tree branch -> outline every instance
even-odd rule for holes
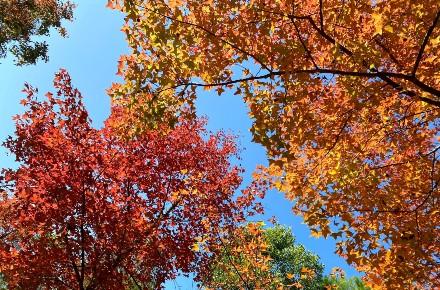
[[[4,239],[5,238],[11,234],[12,233],[14,232],[12,231],[8,231],[10,232],[6,232],[1,235],[0,236],[0,240]]]
[[[64,235],[64,240],[68,253],[70,259],[71,265],[73,269],[77,280],[78,286],[80,290],[84,290],[84,286],[82,282],[80,272],[75,262],[75,260],[72,254],[69,241],[68,240],[67,234]]]
[[[201,83],[189,82],[184,84],[180,84],[159,90],[156,93],[184,86],[190,86],[211,87],[231,85],[237,83],[268,78],[285,74],[318,73],[325,73],[350,76],[377,78],[381,79],[402,94],[419,99],[419,100],[435,106],[440,107],[440,90],[430,86],[416,78],[415,74],[425,47],[440,17],[440,10],[433,23],[428,30],[423,42],[412,74],[408,75],[401,73],[387,72],[383,72],[373,69],[372,72],[354,72],[326,69],[318,69],[310,53],[300,35],[298,36],[305,50],[315,67],[315,69],[305,69],[289,71],[274,71],[265,64],[255,55],[232,43],[206,28],[198,24],[182,20],[179,20],[171,16],[163,14],[153,9],[138,5],[139,7],[150,11],[172,21],[191,26],[203,31],[207,34],[230,46],[239,52],[252,58],[265,69],[270,72],[268,74],[215,83]],[[324,27],[322,0],[320,0],[319,12],[320,16],[320,27],[316,24],[311,15],[300,16],[292,14],[286,15],[292,22],[299,33],[294,20],[306,20],[319,35],[334,45],[338,44],[340,51],[350,57],[354,55],[352,51],[343,45],[339,43],[331,36],[325,32]],[[427,92],[438,98],[438,100],[423,96],[414,91],[405,89],[402,85],[391,79],[392,78],[402,79],[408,81],[423,91]],[[364,60],[361,64],[368,70],[370,70],[368,62]],[[285,15],[280,13],[262,10],[263,11],[280,15]]]
[[[324,31],[324,25],[323,8],[323,1],[321,0],[319,0],[319,10],[320,26],[321,30]]]
[[[298,27],[294,21],[292,21],[293,24],[295,28],[298,38],[300,41],[307,55],[310,59],[316,69],[318,69],[318,67],[310,51],[306,46],[304,40],[303,40]]]
[[[240,280],[242,281],[244,285],[246,290],[250,290],[253,289],[249,286],[247,282],[243,277],[240,272],[237,268],[235,264],[232,260],[230,255],[229,250],[224,243],[220,236],[220,242],[223,247],[227,252],[226,255],[230,264],[233,266],[234,270],[237,274]]]
[[[428,29],[423,40],[421,47],[419,51],[413,68],[412,75],[413,76],[415,76],[421,60],[425,49],[430,37],[440,18],[440,11],[438,11],[434,20],[432,24]]]
[[[416,97],[422,101],[436,106],[440,106],[440,91],[432,87],[430,87],[424,83],[420,81],[413,75],[407,75],[399,73],[385,73],[376,71],[378,75],[377,76],[389,84],[395,89],[402,93],[407,95],[411,97]],[[423,90],[432,94],[439,98],[439,100],[435,100],[421,96],[417,96],[416,92],[406,90],[399,84],[390,79],[389,77],[399,77],[407,80],[411,82]],[[288,15],[288,18],[292,20],[297,19],[307,20],[316,31],[323,37],[330,42],[336,45],[337,44],[336,40],[329,35],[323,30],[318,27],[314,21],[311,16],[302,16]],[[353,56],[353,52],[352,52],[342,44],[339,44],[339,49],[344,53],[351,57]],[[368,69],[368,64],[363,60],[363,65]],[[439,13],[436,18],[435,23],[438,21]]]
[[[80,232],[81,252],[81,268],[80,277],[82,285],[84,283],[85,271],[85,233],[84,224],[86,217],[86,197],[85,190],[83,187],[82,194],[81,215]]]
[[[404,68],[403,67],[397,59],[386,46],[382,43],[381,42],[378,38],[375,38],[374,40],[377,45],[381,48],[382,48],[382,50],[388,54],[391,59],[399,68],[400,69]]]
[[[427,92],[439,97],[439,101],[421,96],[418,96],[419,99],[427,103],[440,107],[440,91],[427,85],[416,78],[414,76],[391,72],[383,72],[379,71],[373,72],[364,72],[346,71],[331,69],[320,68],[316,69],[302,69],[287,71],[275,71],[262,75],[214,83],[201,83],[191,82],[179,84],[157,91],[156,93],[160,93],[167,90],[174,89],[184,86],[212,87],[225,86],[233,84],[257,80],[265,79],[277,76],[285,75],[304,74],[331,74],[345,76],[352,76],[368,78],[378,78],[388,80],[394,84],[393,87],[397,85],[400,89],[402,87],[390,79],[391,77],[406,80],[418,86]],[[405,93],[411,96],[417,96],[414,92],[408,91],[403,91],[403,88],[401,93]]]
[[[340,128],[338,134],[337,134],[335,139],[333,143],[330,148],[329,148],[324,156],[325,157],[335,148],[344,130],[347,126],[352,115],[349,115],[346,119],[343,124]]]

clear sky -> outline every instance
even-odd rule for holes
[[[22,109],[19,102],[23,97],[21,91],[25,82],[37,87],[42,94],[52,89],[52,82],[54,74],[61,68],[67,69],[72,77],[74,85],[79,88],[85,98],[85,103],[95,126],[100,127],[109,113],[110,100],[104,91],[119,77],[115,76],[118,56],[127,51],[123,34],[119,31],[123,21],[120,13],[105,8],[106,0],[74,0],[78,5],[75,11],[75,22],[66,24],[69,34],[69,38],[63,39],[54,32],[49,41],[49,55],[50,59],[49,63],[39,62],[36,66],[16,67],[11,57],[0,60],[0,140],[4,141],[7,136],[13,134],[14,130],[12,116],[18,114]],[[215,92],[202,92],[197,104],[198,113],[209,117],[208,128],[213,131],[223,129],[238,135],[238,142],[242,148],[240,164],[246,169],[244,186],[250,181],[250,177],[257,164],[266,164],[265,153],[262,147],[251,142],[251,135],[249,131],[252,121],[248,118],[246,106],[239,97],[228,94],[219,97]],[[275,216],[280,223],[291,227],[299,243],[303,244],[308,249],[318,254],[325,265],[326,274],[335,266],[343,268],[349,277],[358,273],[334,253],[335,244],[332,239],[318,239],[311,237],[309,231],[300,218],[293,215],[290,209],[292,205],[279,192],[271,191],[264,200],[264,205],[266,212],[264,219]],[[195,289],[194,285],[187,279],[180,278],[175,281],[171,281],[166,285],[166,289]],[[0,168],[14,166],[14,158],[8,155],[3,147],[0,147]]]

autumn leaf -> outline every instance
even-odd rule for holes
[[[192,250],[192,251],[196,252],[200,251],[200,248],[199,243],[194,243],[191,248]]]
[[[372,15],[374,30],[374,35],[382,35],[383,29],[383,19],[381,14],[379,13],[373,13]]]

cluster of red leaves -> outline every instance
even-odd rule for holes
[[[167,279],[173,278],[179,272],[200,272],[206,265],[211,253],[196,251],[191,246],[202,237],[206,244],[217,243],[222,234],[218,229],[221,225],[223,231],[232,230],[237,221],[242,220],[252,204],[252,190],[245,190],[238,198],[235,193],[241,182],[240,168],[231,166],[229,158],[236,153],[236,147],[231,137],[221,133],[208,136],[201,121],[182,121],[175,128],[164,133],[160,129],[145,131],[131,138],[122,138],[115,134],[113,125],[121,118],[121,110],[115,108],[103,129],[92,128],[79,91],[71,87],[70,76],[62,70],[55,78],[56,95],[48,93],[45,101],[37,101],[35,89],[27,85],[25,91],[27,98],[22,102],[27,108],[25,113],[16,117],[16,136],[8,139],[4,145],[16,156],[19,166],[16,170],[4,170],[0,176],[0,249],[0,268],[11,288],[30,289],[126,289],[131,286],[158,288]]]

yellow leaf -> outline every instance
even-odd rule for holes
[[[169,7],[173,9],[178,7],[182,5],[182,1],[180,0],[169,0]]]
[[[196,252],[200,251],[200,247],[198,243],[194,243],[192,247],[192,251]]]
[[[310,270],[308,268],[304,267],[301,269],[301,273],[308,273]]]
[[[316,230],[312,229],[311,230],[311,236],[314,237],[318,238],[322,236],[322,234]]]
[[[171,195],[171,201],[173,201],[177,200],[179,196],[179,192],[172,192]]]
[[[378,13],[374,13],[373,12],[372,17],[374,24],[374,26],[375,30],[374,35],[382,35],[383,29],[383,22],[382,15]]]
[[[285,286],[295,287],[299,289],[301,289],[305,287],[298,282],[295,282],[295,283],[288,285]]]
[[[287,273],[286,275],[288,279],[292,279],[294,276],[295,275],[291,273]]]
[[[281,182],[278,180],[274,182],[274,184],[275,188],[281,191],[282,186],[282,182]]]
[[[384,30],[385,30],[391,33],[394,31],[392,26],[388,25],[387,24],[384,28]]]

